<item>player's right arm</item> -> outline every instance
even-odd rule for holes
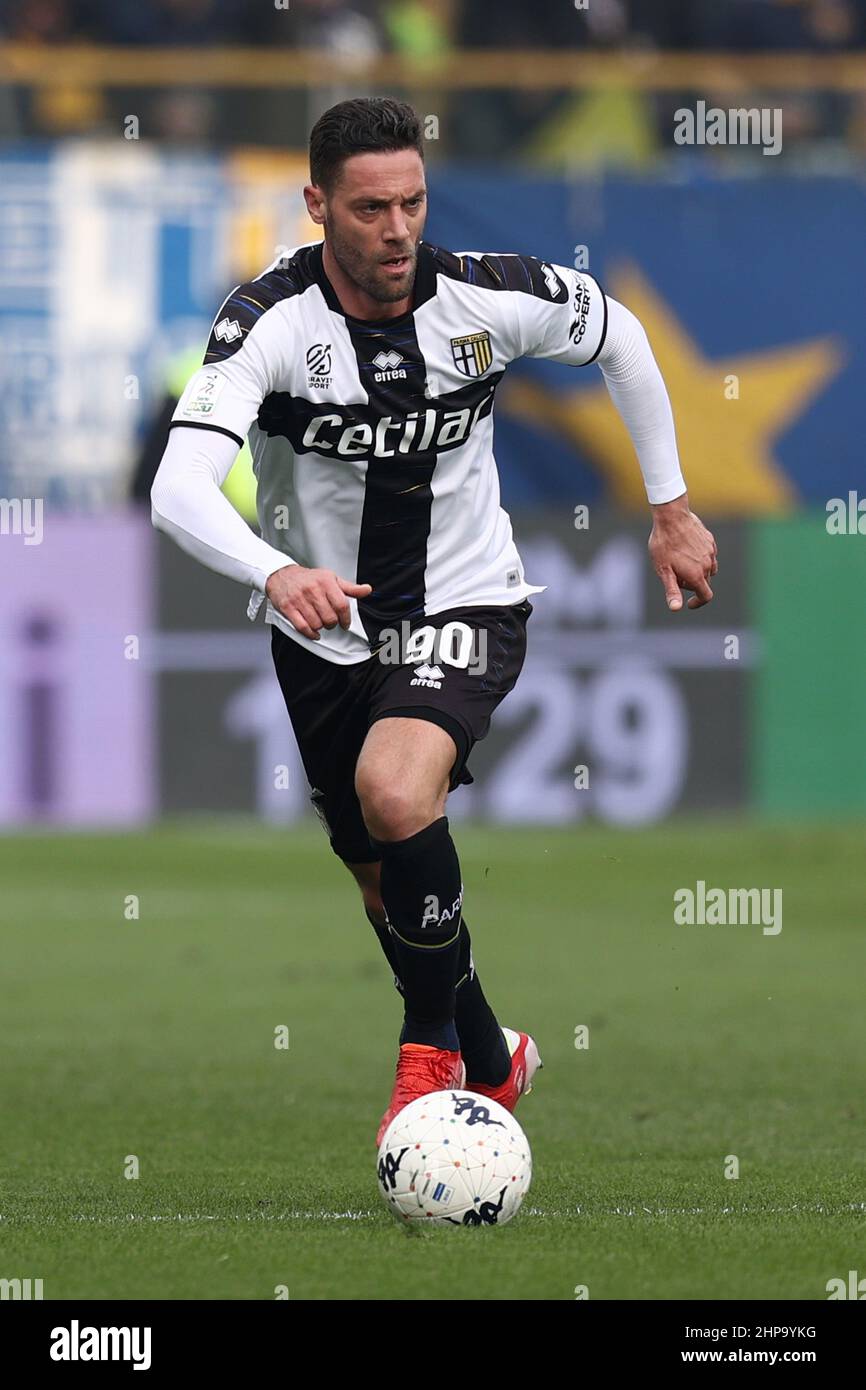
[[[350,626],[351,612],[348,597],[365,597],[371,587],[344,580],[329,570],[307,568],[254,533],[221,490],[251,424],[272,387],[272,377],[278,358],[272,349],[274,319],[268,324],[267,314],[245,316],[241,305],[231,309],[242,335],[227,347],[212,335],[206,357],[213,359],[192,375],[173,415],[168,442],[151,489],[152,522],[188,553],[213,570],[244,583],[266,595],[277,610],[304,636],[317,641],[321,627]]]

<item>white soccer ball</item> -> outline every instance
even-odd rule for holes
[[[466,1226],[503,1225],[515,1215],[530,1184],[532,1167],[530,1148],[524,1132],[512,1114],[499,1103],[466,1090],[444,1090],[423,1096],[403,1108],[391,1123],[382,1140],[377,1163],[379,1189],[387,1205],[403,1220],[437,1221]]]

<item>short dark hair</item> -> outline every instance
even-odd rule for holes
[[[415,149],[423,161],[424,155],[420,117],[410,105],[387,97],[349,99],[332,106],[315,123],[310,136],[310,171],[313,184],[327,189],[338,180],[343,162],[349,157],[359,153]]]

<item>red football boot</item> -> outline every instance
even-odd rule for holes
[[[465,1089],[493,1099],[513,1113],[518,1099],[532,1089],[532,1081],[537,1069],[543,1065],[533,1038],[527,1034],[503,1027],[502,1031],[509,1049],[512,1064],[509,1076],[499,1086],[492,1086],[466,1079]]]
[[[391,1121],[407,1104],[424,1095],[441,1090],[464,1089],[465,1067],[460,1051],[450,1051],[422,1044],[404,1043],[400,1047],[395,1080],[390,1102],[379,1126],[376,1142],[378,1148]]]

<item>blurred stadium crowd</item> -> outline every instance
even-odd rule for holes
[[[442,132],[432,156],[471,161],[504,160],[554,172],[592,168],[640,169],[672,150],[674,111],[700,97],[710,105],[742,104],[736,83],[717,87],[700,66],[674,80],[671,64],[693,55],[697,66],[706,55],[729,53],[782,65],[821,54],[827,60],[866,48],[866,0],[658,0],[650,6],[637,0],[548,1],[498,0],[495,8],[481,0],[153,0],[0,0],[0,57],[8,44],[31,55],[23,65],[13,57],[0,88],[0,139],[113,134],[130,110],[138,115],[150,139],[165,143],[224,149],[241,144],[303,149],[306,132],[321,110],[342,96],[388,89],[442,116]],[[749,83],[750,104],[785,107],[785,142],[781,164],[850,166],[866,157],[866,96],[862,86],[821,69],[804,85],[802,72],[787,87],[784,76],[767,87]],[[175,48],[203,56],[235,50],[238,62],[217,80],[176,71],[125,84],[114,75],[112,49],[152,52]],[[630,77],[591,90],[576,88],[560,63],[569,54],[630,55],[651,64],[640,82]],[[530,50],[537,77],[550,63],[550,81],[522,81],[507,62]],[[414,67],[414,76],[382,81],[374,65],[388,58]],[[316,52],[317,62],[282,73],[280,53]],[[724,172],[724,151],[709,155],[716,172]],[[453,80],[456,55],[463,59],[458,80],[442,85],[443,73]],[[256,53],[266,53],[271,75],[264,79]],[[74,43],[76,50],[55,66],[57,51]],[[94,46],[98,62],[81,57],[81,45]],[[38,80],[28,79],[28,62],[42,68]]]
[[[280,44],[373,53],[387,51],[426,56],[444,53],[453,47],[587,47],[629,41],[672,49],[782,50],[837,49],[866,42],[866,3],[862,0],[656,0],[650,5],[637,0],[592,0],[584,6],[572,0],[545,0],[540,6],[525,0],[498,0],[494,7],[482,0],[290,0],[253,4],[243,0],[71,0],[7,0],[0,9],[3,36],[12,40],[60,43],[83,40],[114,44]]]

